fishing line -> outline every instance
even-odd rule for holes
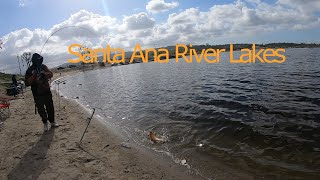
[[[50,35],[46,40],[41,49],[39,54],[41,55],[42,52],[45,46],[49,41],[49,40],[53,35],[62,30],[69,28],[78,28],[86,30],[92,33],[92,34],[96,34],[94,32],[87,28],[82,27],[78,26],[66,26],[64,27],[63,27],[57,30],[50,34]],[[59,106],[59,112],[60,110],[60,99],[59,88],[59,84],[62,82],[59,82],[58,86]],[[55,84],[57,81],[56,79]]]
[[[69,28],[78,28],[86,30],[94,34],[96,34],[94,32],[87,28],[82,27],[78,26],[67,26],[63,27],[53,32],[47,39],[41,49],[41,50],[39,54],[41,55],[43,49],[48,42],[51,37],[56,33],[62,30]]]
[[[78,26],[66,26],[64,27],[63,27],[57,30],[50,34],[50,35],[46,40],[41,49],[39,54],[41,55],[43,50],[45,46],[49,41],[49,40],[53,35],[62,30],[69,28],[78,28],[86,30],[95,35],[95,33],[91,30],[87,28]],[[30,65],[31,67],[31,54],[29,54],[30,57],[25,59],[25,60],[29,69]],[[23,58],[22,60],[22,64],[24,67]],[[27,53],[26,56],[28,55]]]
[[[41,49],[39,54],[41,55],[42,52],[45,46],[49,41],[49,40],[53,35],[62,30],[69,28],[78,28],[86,30],[90,32],[95,35],[96,34],[92,31],[90,29],[78,26],[65,26],[67,27],[63,27],[53,32],[46,40]],[[95,108],[93,108],[93,111],[91,117],[89,118],[89,122],[87,124],[85,131],[83,133],[81,138],[79,142],[79,147],[83,150],[81,147],[82,140],[85,134],[90,123],[93,118],[95,112]],[[61,83],[65,83],[65,81],[63,80],[58,79],[54,81],[57,86],[58,84],[58,93],[59,109],[59,115],[60,113],[60,109],[61,111],[60,104],[60,95],[59,90],[60,90],[59,86]]]

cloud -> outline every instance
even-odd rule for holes
[[[123,27],[127,30],[140,30],[144,29],[153,28],[155,24],[155,20],[149,17],[146,12],[143,12],[129,16],[125,16],[123,20]]]
[[[298,0],[278,0],[278,4],[286,5],[293,8],[298,9],[300,11],[307,13],[320,12],[320,1],[318,0],[308,0],[304,1]]]
[[[179,3],[174,1],[172,2],[166,2],[163,0],[151,0],[151,2],[150,0],[146,6],[146,10],[149,12],[155,13],[164,12],[174,8],[178,6],[179,4]]]
[[[105,47],[108,43],[113,47],[120,47],[128,50],[132,50],[136,43],[140,43],[144,48],[148,47],[173,45],[177,43],[197,44],[216,43],[237,43],[241,39],[253,39],[267,33],[276,33],[281,30],[290,31],[301,31],[312,28],[316,29],[320,27],[320,20],[317,8],[318,1],[309,1],[303,5],[298,1],[292,0],[281,0],[272,4],[266,3],[259,0],[238,1],[232,3],[214,5],[206,11],[202,11],[197,8],[190,8],[174,13],[168,14],[167,19],[163,22],[156,22],[152,15],[145,12],[136,13],[119,19],[113,17],[96,14],[85,10],[81,10],[73,14],[67,19],[55,25],[48,29],[22,29],[11,32],[0,39],[3,41],[3,49],[0,49],[0,71],[4,69],[12,71],[17,68],[17,60],[16,55],[26,51],[35,52],[40,52],[47,39],[50,38],[44,47],[42,53],[45,59],[45,63],[52,67],[66,62],[68,58],[73,57],[68,54],[67,47],[75,42],[92,47]],[[49,36],[53,33],[56,33],[51,37]]]
[[[54,36],[56,36],[64,40],[70,39],[74,37],[91,37],[100,36],[108,33],[112,30],[117,28],[117,19],[109,16],[104,16],[97,14],[92,13],[85,10],[80,10],[80,11],[70,16],[70,18],[66,20],[61,23],[55,25],[49,30],[52,32],[58,31],[62,28],[70,26],[82,27],[80,28],[71,28],[67,30],[62,31],[62,33],[58,33]]]
[[[255,34],[262,34],[268,32],[275,32],[279,30],[291,30],[306,29],[316,27],[320,25],[319,17],[314,15],[306,14],[300,12],[296,9],[290,8],[277,4],[272,5],[258,1],[257,2],[249,1],[255,5],[253,6],[245,2],[239,1],[231,4],[217,5],[212,6],[208,11],[201,11],[196,8],[190,8],[178,13],[173,13],[169,15],[167,23],[168,25],[166,30],[166,34],[176,34],[180,37],[177,39],[187,43],[204,42],[203,40],[224,38],[230,36],[239,37],[245,35],[249,36]]]
[[[19,5],[20,7],[24,7],[25,5],[25,0],[19,0]]]
[[[143,12],[129,16],[125,16],[121,21],[113,17],[96,14],[83,10],[81,10],[76,13],[71,15],[68,19],[55,25],[48,30],[40,29],[31,30],[26,28],[14,31],[1,38],[3,42],[3,49],[1,49],[0,60],[1,70],[5,69],[10,70],[17,68],[17,54],[21,55],[24,52],[41,52],[45,59],[46,64],[52,67],[66,62],[68,58],[73,57],[69,55],[67,50],[69,45],[76,43],[82,44],[89,47],[105,47],[108,43],[115,47],[128,48],[134,46],[135,43],[143,43],[142,37],[151,36],[153,32],[152,30],[155,24],[155,20],[153,18],[149,17],[147,13]]]
[[[30,0],[18,0],[19,5],[18,3],[19,7],[23,7],[27,6],[30,2]]]
[[[194,8],[189,8],[191,9],[186,9],[185,11],[178,13],[174,13],[170,14],[168,19],[168,23],[173,25],[176,24],[186,24],[190,23],[194,24],[196,19],[198,19],[199,11],[198,9]]]
[[[26,52],[30,52],[30,51],[34,52],[38,51],[41,47],[40,43],[44,42],[45,40],[48,36],[49,35],[47,31],[36,29],[33,31],[32,31],[26,28],[15,31],[14,31],[1,38],[3,42],[3,49],[0,50],[1,51],[0,58],[0,66],[4,69],[14,70],[14,68],[17,68],[17,54],[18,54],[22,51]]]

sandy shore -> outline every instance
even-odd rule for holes
[[[114,134],[109,130],[95,118],[91,122],[80,148],[78,143],[86,126],[87,120],[90,115],[74,101],[61,98],[61,111],[58,110],[58,104],[56,94],[54,93],[54,101],[56,109],[56,118],[61,126],[44,133],[42,123],[39,115],[34,113],[34,103],[30,89],[23,95],[11,102],[11,116],[4,121],[4,125],[0,129],[0,179],[97,179],[200,179],[200,177],[190,173],[187,168],[169,161],[164,157],[150,153],[143,152],[138,148],[133,145],[128,148],[121,146],[123,140]],[[78,72],[65,72],[68,74]],[[61,77],[58,73],[56,77]],[[61,76],[65,76],[64,72]]]

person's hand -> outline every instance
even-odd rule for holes
[[[33,70],[32,73],[33,76],[37,76],[37,71],[35,70]]]
[[[40,74],[42,77],[46,77],[46,72],[42,70]]]

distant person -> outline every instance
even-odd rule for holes
[[[12,75],[12,85],[14,89],[13,95],[14,95],[15,98],[19,92],[18,87],[18,83],[16,77],[16,75]]]
[[[49,129],[48,124],[48,120],[51,124],[51,127],[56,127],[60,126],[55,122],[55,117],[54,106],[52,98],[52,94],[50,88],[49,79],[53,77],[53,73],[49,70],[47,66],[43,64],[43,58],[40,54],[34,53],[31,60],[32,60],[32,66],[29,67],[26,72],[25,77],[25,82],[26,86],[31,86],[31,88],[34,99],[38,112],[42,119],[42,121],[44,125],[44,131],[48,131]]]
[[[16,75],[12,75],[12,83],[16,88],[18,85],[18,81],[17,83]]]

